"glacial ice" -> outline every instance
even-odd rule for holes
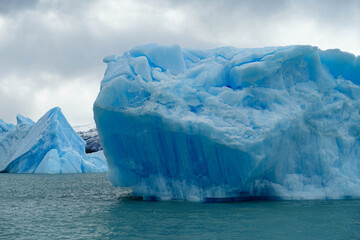
[[[7,123],[1,119],[0,120],[0,135],[4,134],[9,131],[9,129],[13,127],[15,125]]]
[[[310,46],[271,47],[254,49],[239,49],[232,47],[224,47],[210,50],[182,49],[178,46],[163,46],[151,44],[137,47],[120,55],[112,55],[103,59],[107,66],[98,96],[94,104],[94,117],[109,167],[109,179],[115,186],[132,187],[133,194],[146,199],[204,201],[236,200],[257,198],[284,199],[329,199],[360,198],[360,57],[337,50],[323,50]]]
[[[0,172],[19,173],[76,173],[99,172],[107,172],[106,160],[98,156],[89,156],[85,154],[85,143],[80,137],[72,128],[62,113],[60,108],[56,107],[49,111],[35,123],[30,119],[17,114],[17,125],[8,124],[1,120],[0,123],[0,129],[4,129],[0,133]]]

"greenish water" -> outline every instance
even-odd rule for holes
[[[233,203],[204,204],[181,202],[147,202],[131,200],[123,197],[129,193],[128,189],[115,188],[110,185],[105,174],[44,175],[10,174],[0,174],[0,239],[155,239],[317,239],[360,239],[360,200],[332,201],[260,201]]]

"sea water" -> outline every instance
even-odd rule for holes
[[[162,239],[317,239],[360,239],[360,200],[326,201],[253,201],[233,203],[213,203],[207,204],[171,201],[167,202],[147,202],[129,197],[130,189],[112,187],[105,174],[34,175],[26,174],[0,174],[0,239]]]

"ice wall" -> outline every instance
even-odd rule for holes
[[[104,59],[108,66],[101,84],[101,90],[94,104],[94,116],[99,134],[109,166],[109,178],[115,186],[133,187],[133,194],[149,199],[177,199],[195,201],[237,200],[259,198],[302,199],[335,199],[360,197],[360,58],[338,50],[323,51],[311,46],[272,47],[255,49],[241,49],[226,47],[209,50],[183,49],[177,46],[161,46],[152,44],[135,48],[121,55],[111,55]]]
[[[4,132],[0,136],[0,172],[19,173],[72,173],[95,172],[103,172],[107,171],[107,166],[105,160],[98,157],[93,157],[85,155],[85,143],[76,133],[69,124],[59,108],[53,108],[35,123],[31,119],[18,115],[17,118],[17,125],[7,125],[3,122],[0,122],[0,126],[8,126]]]

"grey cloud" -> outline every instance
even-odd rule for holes
[[[336,27],[341,26],[345,27],[350,26],[354,26],[354,24],[360,20],[360,2],[356,0],[347,0],[341,1],[335,0],[321,1],[317,1],[306,0],[302,1],[292,1],[292,9],[295,13],[298,12],[305,16],[313,19],[317,21],[321,24],[326,24],[330,27],[335,25]]]
[[[9,32],[10,40],[0,46],[1,55],[0,60],[0,65],[4,67],[0,71],[0,76],[12,72],[20,73],[19,71],[29,74],[35,74],[42,71],[48,71],[57,73],[67,77],[74,76],[80,76],[103,68],[102,63],[102,58],[106,55],[114,52],[119,53],[137,44],[142,44],[149,42],[162,40],[164,42],[191,41],[188,37],[175,34],[169,33],[156,26],[150,29],[146,26],[142,27],[140,22],[136,29],[130,29],[125,32],[122,30],[114,31],[110,33],[105,31],[96,35],[88,28],[92,27],[89,23],[85,22],[87,18],[85,9],[92,5],[83,3],[72,9],[68,3],[58,9],[54,3],[37,7],[43,11],[33,12],[25,16],[16,17],[11,25]],[[69,29],[64,30],[50,29],[47,23],[42,21],[42,15],[53,11],[65,24],[70,23]]]
[[[8,23],[5,41],[0,41],[0,117],[7,121],[13,121],[17,112],[28,116],[37,109],[35,101],[36,92],[46,89],[55,89],[66,82],[70,82],[79,77],[89,76],[88,81],[98,81],[99,85],[106,66],[102,61],[104,56],[115,53],[119,54],[137,45],[153,42],[158,42],[162,44],[179,43],[185,46],[203,46],[203,42],[195,39],[191,35],[183,36],[178,33],[172,33],[152,23],[141,18],[135,24],[135,29],[102,30],[98,33],[93,31],[91,23],[87,22],[89,12],[93,7],[94,2],[66,1],[54,2],[43,2],[31,10],[5,17],[4,21]],[[12,88],[10,94],[3,90],[4,83],[9,80],[10,75],[12,83],[11,87],[20,87],[26,85],[29,89],[26,93],[16,94],[17,90]],[[61,20],[59,24],[65,24],[65,30],[50,22],[45,22],[44,18],[48,13],[57,20]],[[78,2],[75,8],[71,2]],[[88,102],[90,109],[93,102]],[[58,75],[58,78],[51,78]]]
[[[16,115],[19,113],[25,116],[30,116],[31,112],[36,108],[28,98],[32,96],[29,94],[18,94],[16,90],[9,93],[4,92],[0,88],[0,111],[1,115],[0,118],[6,121],[6,122],[10,122],[14,123],[16,120]]]
[[[342,22],[352,19],[358,19],[360,14],[360,2],[356,0],[347,0],[343,1],[333,0],[326,1],[318,0],[306,0],[302,1],[294,0],[277,0],[273,1],[263,0],[249,0],[241,1],[233,0],[231,1],[184,1],[177,5],[188,7],[188,9],[193,9],[193,16],[198,15],[205,24],[212,21],[216,23],[226,22],[231,23],[232,26],[240,25],[244,22],[256,21],[262,24],[272,24],[272,22],[266,22],[266,20],[277,18],[283,20],[294,15],[298,17],[306,17],[315,19],[329,24],[331,23]],[[353,24],[356,22],[349,22],[349,24]]]
[[[140,6],[152,5],[155,9],[146,9],[147,12],[131,12],[136,17],[129,22],[114,23],[108,22],[109,26],[99,26],[97,16],[93,14],[98,12],[97,5],[103,6],[107,1],[94,0],[88,1],[83,0],[73,1],[68,0],[40,1],[0,0],[0,17],[6,27],[5,35],[0,38],[0,118],[13,119],[15,112],[27,113],[35,110],[32,91],[22,95],[5,94],[1,88],[3,81],[10,75],[15,75],[18,80],[12,86],[25,84],[20,79],[25,78],[34,92],[40,89],[55,88],[65,82],[69,83],[79,77],[90,76],[89,81],[101,81],[106,65],[101,61],[104,56],[115,53],[119,54],[137,45],[155,42],[162,44],[170,44],[177,43],[184,47],[213,48],[225,43],[235,44],[239,47],[263,44],[278,44],[278,29],[288,22],[293,20],[295,27],[310,19],[315,23],[318,27],[331,36],[339,37],[338,31],[358,32],[358,24],[360,20],[360,1],[354,0],[343,1],[331,0],[326,1],[306,0],[301,1],[291,0],[231,0],[227,1],[185,0],[134,0],[128,2]],[[178,11],[183,19],[182,31],[172,30],[168,23],[163,23],[156,19],[156,14],[162,14],[168,10]],[[44,77],[43,73],[50,73],[60,78],[53,79]],[[355,37],[360,35],[354,34],[346,37]],[[117,4],[121,4],[125,1],[118,1]],[[105,11],[102,16],[108,17]],[[0,20],[0,35],[2,29]],[[161,10],[153,13],[156,9]]]
[[[1,0],[0,3],[0,15],[4,15],[16,13],[24,10],[31,9],[35,8],[38,2],[38,0]]]

